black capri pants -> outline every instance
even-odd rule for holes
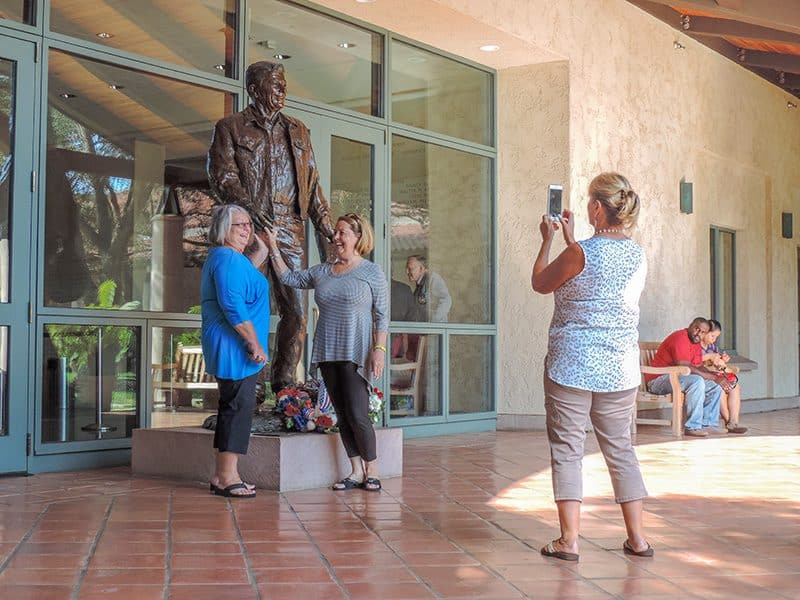
[[[256,401],[256,385],[258,378],[258,372],[246,378],[237,380],[231,379],[217,378],[218,387],[220,396],[219,400],[218,415],[214,439],[214,447],[221,452],[232,452],[243,455],[247,453]]]
[[[359,456],[365,461],[369,462],[377,459],[375,430],[369,416],[369,391],[367,383],[357,371],[357,365],[350,361],[334,361],[320,363],[322,376],[337,415],[340,437],[349,458]]]

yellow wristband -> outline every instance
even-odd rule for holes
[[[386,347],[383,345],[375,345],[374,348],[374,350],[380,350],[386,353],[387,351]]]

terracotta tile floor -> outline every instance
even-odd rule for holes
[[[515,598],[597,599],[604,598],[796,598],[800,597],[800,409],[748,416],[749,435],[677,441],[661,428],[640,427],[638,452],[651,497],[647,502],[645,520],[657,553],[655,559],[629,559],[619,550],[625,534],[604,465],[592,437],[584,464],[585,491],[580,564],[542,558],[537,548],[558,535],[550,484],[548,447],[544,432],[475,434],[407,441],[405,477],[387,481],[380,495],[357,490],[340,494],[324,489],[283,494],[261,492],[255,500],[229,501],[209,495],[203,485],[133,477],[123,468],[0,480],[0,598],[40,600],[70,598],[201,599],[242,598],[280,599]]]

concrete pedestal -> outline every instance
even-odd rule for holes
[[[345,453],[338,434],[286,433],[277,435],[251,436],[248,454],[240,458],[239,471],[245,481],[255,484],[258,488],[277,491],[290,491],[330,486],[350,472],[350,463]],[[132,471],[136,474],[208,482],[214,471],[215,453],[213,447],[213,432],[199,427],[181,427],[177,428],[139,429],[133,430]],[[403,456],[403,431],[398,428],[376,428],[379,479],[402,476]]]

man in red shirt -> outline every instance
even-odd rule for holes
[[[707,437],[710,431],[717,432],[722,392],[730,390],[730,381],[705,368],[702,363],[702,349],[700,345],[700,337],[709,331],[709,322],[701,317],[696,317],[687,328],[673,332],[661,343],[651,363],[652,367],[687,366],[692,372],[687,376],[679,375],[680,386],[685,396],[685,406],[687,418],[684,432],[686,436]],[[647,388],[651,393],[660,395],[672,393],[671,386],[668,373],[663,375],[646,375]]]

